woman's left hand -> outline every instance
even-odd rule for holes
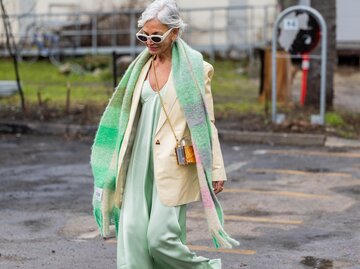
[[[220,193],[223,189],[224,187],[225,181],[214,181],[212,182],[214,193],[216,194]]]

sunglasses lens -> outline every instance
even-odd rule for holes
[[[151,39],[154,43],[158,43],[162,41],[162,38],[158,36],[155,36],[151,37]]]
[[[137,36],[137,37],[140,41],[145,42],[147,41],[147,36],[140,34],[138,35]]]

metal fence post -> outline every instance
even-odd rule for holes
[[[311,123],[323,125],[325,122],[325,110],[326,88],[326,75],[327,53],[327,28],[325,20],[319,12],[313,8],[308,6],[300,5],[296,6],[290,7],[281,12],[274,23],[272,41],[272,119],[273,123],[280,123],[284,120],[285,116],[282,114],[277,114],[277,59],[276,50],[277,52],[277,35],[279,26],[282,21],[286,16],[292,12],[299,11],[303,11],[312,14],[320,24],[321,34],[321,74],[320,97],[320,115],[311,115]],[[310,59],[314,58],[309,55]]]
[[[82,36],[80,35],[76,35],[75,40],[75,44],[76,48],[79,48],[81,44],[81,40]],[[76,25],[75,29],[76,27],[76,32],[80,33],[80,19],[78,14],[76,17],[75,23]]]
[[[116,26],[115,21],[116,23],[116,19],[114,14],[112,14],[111,17],[110,23],[112,27],[111,28],[111,46],[115,47],[117,42],[116,39],[117,41],[116,28],[117,30]]]
[[[136,35],[135,15],[135,11],[131,10],[130,15],[130,30],[129,28],[130,35],[130,39],[131,57],[134,58],[135,58],[136,52],[136,38],[135,33]]]
[[[92,38],[92,50],[93,54],[96,54],[97,50],[97,16],[98,15],[94,14],[91,20],[92,28],[91,34]]]
[[[268,18],[268,6],[265,6],[264,13],[264,19],[263,30],[263,34],[264,46],[266,45],[268,37],[267,31],[268,29],[267,30]]]
[[[113,83],[114,91],[117,86],[117,74],[118,76],[117,67],[117,55],[116,51],[114,51],[112,52],[112,56],[113,72]]]
[[[213,63],[215,60],[215,52],[214,35],[214,22],[215,20],[214,11],[212,8],[210,15],[210,22],[209,26],[210,42],[211,50],[210,55],[210,59]]]
[[[277,37],[279,20],[279,16],[275,23],[273,30],[272,45],[272,55],[271,53],[272,59],[272,122],[275,123],[279,123],[277,119],[277,91],[277,59],[276,55],[277,51]]]

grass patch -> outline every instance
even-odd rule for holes
[[[345,112],[340,112],[342,111],[336,112],[330,111],[325,114],[325,118],[327,129],[330,132],[336,135],[346,138],[354,139],[355,138],[359,138],[360,130],[360,115],[358,114],[351,113]]]
[[[327,112],[325,116],[325,121],[327,125],[335,127],[341,127],[345,125],[346,124],[342,116],[339,114],[335,112]]]
[[[96,76],[89,72],[79,75],[71,73],[68,75],[63,74],[53,65],[45,61],[39,61],[32,64],[22,62],[19,66],[21,81],[26,101],[30,105],[36,105],[38,102],[38,93],[40,92],[42,101],[46,102],[50,105],[61,106],[65,104],[68,83],[70,84],[71,92],[71,101],[75,104],[82,104],[90,102],[101,103],[106,103],[112,92],[110,81],[104,81],[103,76],[106,76],[106,70]],[[15,80],[15,76],[12,62],[4,60],[5,61],[1,61],[0,68],[0,80]],[[0,99],[0,104],[3,105],[9,104],[14,105],[19,102],[19,96],[14,96],[6,99]]]
[[[242,72],[244,63],[232,61],[217,61],[213,64],[215,71],[212,81],[212,90],[214,102],[215,112],[218,118],[236,117],[244,113],[248,113],[263,114],[263,105],[259,104],[258,99],[258,86],[254,81],[250,79]]]
[[[76,59],[76,63],[85,65],[89,70],[79,75],[71,72],[67,75],[59,72],[58,68],[45,61],[40,61],[33,64],[20,63],[20,72],[28,110],[27,118],[37,120],[44,120],[49,121],[53,120],[85,124],[86,123],[97,123],[113,91],[111,71],[110,67],[106,67],[107,58],[100,57],[93,59],[86,57],[82,59]],[[226,124],[226,128],[230,128],[251,131],[305,132],[316,133],[325,133],[350,138],[360,137],[360,115],[337,112],[326,112],[326,126],[312,126],[309,121],[310,115],[315,112],[292,106],[282,108],[281,112],[286,114],[286,122],[281,125],[273,125],[269,117],[264,114],[264,104],[258,103],[258,86],[256,81],[249,78],[243,71],[244,67],[242,62],[218,60],[213,64],[215,71],[212,81],[212,89],[215,113],[216,118]],[[19,95],[7,98],[0,99],[0,118],[7,119],[24,119],[20,109]],[[0,64],[0,80],[15,80],[12,61],[2,60]],[[67,88],[69,82],[71,86],[70,112],[65,111],[66,104]],[[40,102],[38,92],[42,97]]]
[[[71,104],[74,108],[79,105],[82,106],[90,104],[103,109],[112,93],[113,88],[111,84],[112,80],[110,68],[106,66],[106,62],[110,62],[108,57],[96,57],[92,58],[87,56],[74,60],[77,64],[81,64],[86,70],[90,70],[102,68],[100,72],[96,75],[89,71],[82,73],[81,75],[72,73],[66,75],[60,72],[57,67],[46,61],[41,61],[31,64],[23,62],[19,66],[23,89],[28,106],[39,106],[39,94],[40,92],[42,102],[48,107],[64,108],[66,102],[67,84],[70,83],[71,87]],[[212,82],[213,97],[215,105],[215,114],[220,118],[247,112],[257,113],[261,113],[261,108],[257,101],[257,85],[238,70],[243,69],[242,62],[226,61],[216,61],[214,64],[215,73]],[[15,80],[15,76],[12,61],[4,60],[0,64],[0,68],[1,80]],[[18,106],[19,102],[19,96],[15,96],[4,99],[0,99],[0,105],[5,106]]]

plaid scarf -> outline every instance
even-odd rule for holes
[[[236,240],[232,239],[223,229],[223,211],[212,187],[212,162],[211,125],[204,101],[205,88],[204,81],[203,59],[200,53],[190,48],[183,40],[179,39],[174,44],[172,50],[172,63],[174,84],[178,99],[183,110],[189,127],[194,148],[201,195],[204,209],[212,239],[216,248],[230,248],[239,244]],[[146,48],[131,64],[125,73],[102,116],[94,142],[91,155],[91,163],[94,179],[94,191],[93,200],[94,216],[103,236],[107,236],[109,232],[109,224],[114,223],[117,232],[120,213],[120,209],[114,205],[114,195],[119,151],[122,144],[129,117],[133,92],[139,76],[144,66],[151,56]]]

